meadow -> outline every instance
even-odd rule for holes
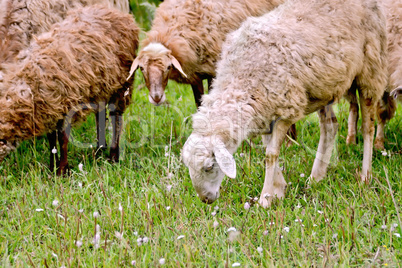
[[[191,132],[191,116],[196,110],[190,86],[169,82],[167,89],[167,104],[157,107],[148,102],[148,93],[141,74],[137,71],[134,86],[132,103],[124,115],[124,129],[121,144],[121,161],[114,165],[107,160],[108,152],[96,150],[96,132],[94,115],[73,130],[69,148],[70,174],[63,177],[56,176],[56,172],[48,167],[50,153],[46,138],[42,137],[23,143],[0,164],[0,267],[7,267],[382,267],[402,267],[401,212],[402,192],[402,107],[399,103],[396,117],[386,127],[386,151],[373,151],[373,178],[369,184],[361,183],[359,174],[363,149],[362,135],[359,131],[357,145],[347,146],[345,142],[349,104],[343,101],[335,106],[340,128],[326,179],[316,184],[309,184],[308,180],[319,139],[319,126],[317,114],[312,114],[297,124],[298,140],[289,146],[282,145],[280,164],[288,184],[285,199],[276,201],[269,209],[260,208],[254,201],[260,194],[264,179],[264,149],[259,137],[244,141],[235,154],[238,173],[236,179],[225,178],[221,187],[220,198],[212,205],[203,204],[197,197],[186,168],[180,160],[180,150]],[[110,122],[108,122],[108,139],[110,139]]]

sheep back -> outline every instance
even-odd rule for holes
[[[215,76],[215,65],[221,51],[222,44],[227,34],[232,31],[238,28],[242,21],[251,16],[259,16],[271,10],[284,1],[280,0],[250,0],[246,1],[234,0],[197,0],[193,1],[187,0],[173,0],[161,3],[157,10],[152,24],[152,28],[148,33],[141,46],[146,47],[149,43],[157,42],[162,44],[170,50],[172,54],[180,63],[188,78],[180,77],[170,77],[180,82],[190,83],[194,83],[198,75],[202,77],[204,75]]]
[[[217,66],[217,76],[213,83],[211,93],[203,96],[202,104],[193,122],[194,131],[208,135],[229,127],[227,118],[241,130],[251,121],[250,128],[267,129],[269,122],[279,119],[294,122],[330,103],[338,101],[350,87],[355,79],[364,98],[377,102],[384,91],[387,81],[386,35],[384,14],[375,0],[352,0],[348,1],[340,0],[314,1],[289,0],[270,13],[258,18],[248,18],[239,29],[228,35],[222,50],[222,59]],[[235,111],[239,111],[241,121],[234,115]],[[205,116],[209,121],[210,127],[206,129]]]
[[[56,129],[56,123],[74,110],[75,118],[82,118],[87,115],[90,109],[82,109],[84,104],[108,101],[118,90],[125,90],[126,80],[130,66],[136,55],[139,29],[130,15],[100,6],[94,6],[75,10],[62,22],[54,25],[50,31],[39,36],[32,43],[28,50],[27,57],[21,63],[15,72],[9,72],[4,84],[0,90],[1,96],[0,101],[3,105],[0,109],[1,120],[0,125],[0,139],[15,139],[22,140],[51,131]]]

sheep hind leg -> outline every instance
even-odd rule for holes
[[[265,169],[266,169],[264,185],[262,191],[259,201],[260,205],[265,208],[270,206],[274,198],[283,198],[285,194],[286,182],[281,171],[278,166],[278,158],[280,150],[281,145],[285,139],[288,129],[293,124],[288,122],[280,121],[275,124],[271,135],[263,135],[263,141],[266,146]]]
[[[373,148],[374,130],[375,110],[376,106],[376,102],[369,98],[365,98],[361,97],[360,101],[362,116],[362,127],[364,146],[363,155],[363,159],[361,175],[361,180],[368,183],[371,178],[371,172],[372,158]]]
[[[120,153],[119,143],[121,134],[123,127],[123,120],[122,113],[117,111],[113,111],[115,112],[110,112],[111,122],[112,120],[113,131],[112,142],[110,148],[110,155],[109,157],[110,161],[114,162],[118,162],[119,161]]]
[[[203,84],[201,79],[198,79],[196,84],[192,84],[191,86],[193,91],[195,101],[197,108],[201,105],[201,100],[202,96],[204,93],[204,89]]]
[[[385,134],[384,135],[385,124],[394,116],[396,109],[396,103],[395,99],[391,96],[389,92],[384,92],[384,94],[380,101],[378,102],[376,112],[377,110],[377,121],[378,119],[377,127],[377,131],[374,146],[377,150],[384,150]]]
[[[345,97],[349,102],[350,104],[348,122],[348,132],[346,140],[346,144],[350,145],[351,144],[357,144],[357,125],[359,117],[359,107],[356,92],[356,86],[355,82],[354,82],[351,88],[345,95]]]
[[[320,138],[318,147],[311,174],[309,180],[317,182],[321,180],[325,177],[330,160],[333,149],[338,128],[338,124],[337,119],[333,110],[332,105],[328,105],[318,111],[320,122]]]

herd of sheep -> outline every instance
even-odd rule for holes
[[[243,140],[251,136],[260,135],[266,148],[265,163],[265,180],[259,202],[264,207],[270,206],[272,199],[285,196],[286,181],[278,164],[280,148],[289,130],[293,128],[295,123],[311,113],[318,112],[320,123],[320,139],[310,178],[316,181],[325,178],[339,124],[331,105],[345,97],[350,103],[347,144],[355,142],[360,104],[364,145],[361,180],[370,181],[376,116],[378,124],[375,148],[384,148],[384,124],[394,116],[397,99],[402,97],[402,17],[402,0],[166,0],[158,6],[150,31],[142,42],[142,48],[138,53],[139,29],[129,11],[129,0],[0,0],[0,162],[23,141],[47,133],[51,150],[59,141],[60,157],[50,157],[50,169],[57,167],[58,174],[65,173],[68,165],[67,148],[71,126],[83,120],[91,112],[97,113],[98,147],[104,146],[104,113],[107,106],[113,127],[113,134],[109,157],[114,161],[119,161],[119,141],[122,128],[122,115],[130,102],[134,73],[139,67],[149,90],[149,101],[156,106],[166,101],[165,90],[168,79],[191,85],[198,110],[193,116],[193,131],[182,149],[182,160],[188,168],[196,192],[203,202],[211,203],[218,198],[220,185],[225,174],[233,179],[236,175],[236,165],[233,155]],[[204,95],[203,79],[208,79],[208,94]]]

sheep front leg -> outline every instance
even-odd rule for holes
[[[49,167],[52,172],[53,172],[55,167],[59,161],[57,151],[56,154],[53,154],[52,150],[55,149],[57,149],[57,131],[53,131],[49,133],[48,132],[47,137],[49,142],[50,152],[50,162]]]
[[[264,145],[267,145],[266,149],[265,166],[266,169],[264,185],[262,191],[259,201],[260,205],[265,208],[270,206],[272,202],[273,198],[282,198],[285,194],[286,182],[281,171],[278,166],[278,158],[280,150],[281,145],[285,137],[288,130],[292,123],[282,121],[278,121],[274,126],[273,130],[271,135],[264,135],[263,138]]]
[[[71,129],[71,123],[66,121],[63,128],[59,128],[58,131],[58,138],[60,149],[60,161],[58,166],[57,175],[59,176],[64,175],[67,173],[68,167],[68,140],[70,135]]]
[[[197,108],[201,105],[201,98],[204,93],[204,89],[202,81],[202,79],[198,79],[196,83],[191,85],[193,92],[195,101]]]
[[[338,128],[338,124],[336,116],[333,110],[332,105],[328,105],[318,111],[320,122],[320,138],[319,143],[310,178],[311,179],[317,182],[321,180],[325,177],[330,160],[333,149]]]
[[[362,117],[362,128],[364,145],[363,156],[363,160],[361,176],[363,182],[368,183],[371,178],[371,169],[373,148],[374,130],[375,110],[377,102],[376,102],[369,98],[365,98],[361,97],[360,100],[361,109]]]
[[[113,162],[118,162],[120,153],[119,147],[119,143],[121,134],[123,127],[123,120],[122,113],[117,111],[115,111],[110,113],[113,128],[113,132],[112,141],[110,149],[110,160]]]
[[[106,149],[107,146],[106,141],[106,106],[105,102],[100,102],[97,107],[96,115],[97,135],[97,148],[102,150]]]

